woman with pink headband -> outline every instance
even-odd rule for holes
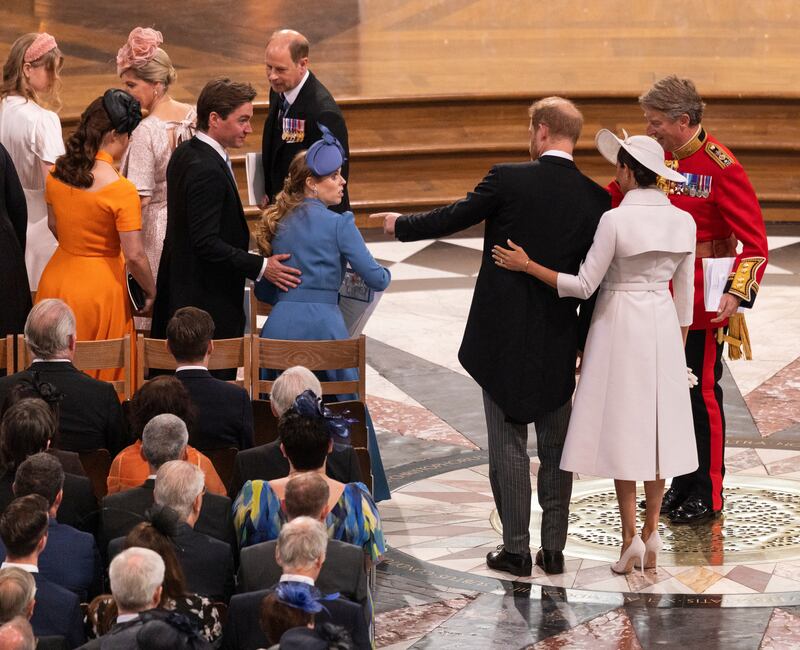
[[[60,120],[56,113],[43,107],[46,100],[57,109],[61,105],[58,97],[59,73],[63,64],[63,57],[54,38],[46,33],[28,33],[18,38],[13,44],[3,69],[3,80],[0,89],[0,141],[7,149],[13,161],[23,187],[27,203],[28,221],[26,241],[25,260],[31,291],[36,291],[41,273],[55,250],[57,244],[47,225],[47,212],[44,196],[45,180],[51,166],[64,151]]]
[[[168,55],[160,46],[163,42],[162,33],[150,28],[135,27],[131,32],[126,43],[119,51],[117,57],[117,71],[123,83],[123,88],[138,100],[147,116],[132,135],[129,148],[122,161],[121,171],[136,187],[142,204],[142,231],[145,249],[154,279],[157,275],[166,230],[167,214],[166,168],[173,150],[183,140],[191,138],[194,132],[196,114],[194,108],[171,98],[169,90],[177,75]],[[136,318],[136,328],[142,330],[150,330],[150,318]]]

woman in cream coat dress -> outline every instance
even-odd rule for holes
[[[690,214],[674,207],[656,186],[657,174],[680,182],[686,179],[663,164],[663,151],[657,142],[643,135],[619,140],[608,130],[600,130],[596,139],[599,152],[617,165],[617,180],[625,196],[620,206],[602,215],[592,246],[577,276],[554,272],[528,259],[524,251],[509,241],[510,250],[495,246],[495,262],[511,271],[523,270],[557,289],[560,297],[588,298],[600,287],[582,362],[582,369],[561,461],[562,470],[614,479],[622,521],[623,543],[621,560],[611,569],[625,574],[638,560],[646,567],[655,566],[661,545],[657,530],[661,492],[666,478],[695,470],[697,461],[684,351],[685,336],[692,319],[695,235],[695,224]],[[636,533],[635,481],[645,481],[648,509],[641,539]]]

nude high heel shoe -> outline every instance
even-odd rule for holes
[[[663,544],[658,531],[653,531],[645,543],[645,551],[643,569],[658,569],[658,553],[663,549]]]
[[[612,572],[619,574],[626,574],[631,572],[638,558],[640,566],[644,565],[645,545],[638,533],[633,538],[631,543],[622,555],[619,561],[610,565]],[[643,573],[643,569],[640,571]]]

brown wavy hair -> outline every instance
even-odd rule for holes
[[[45,97],[39,97],[23,74],[24,60],[25,53],[39,34],[33,32],[22,35],[13,43],[3,68],[3,80],[0,89],[0,98],[4,98],[11,94],[15,94],[41,105],[45,104],[56,111],[60,109],[62,104],[59,96],[60,84],[60,71],[63,66],[64,58],[58,47],[52,49],[31,63],[31,67],[45,67],[50,75],[51,85],[49,92]]]
[[[104,136],[114,128],[110,118],[103,105],[103,96],[92,101],[81,116],[80,121],[76,129],[67,140],[65,144],[66,153],[57,159],[52,173],[54,177],[70,185],[80,188],[88,188],[93,184],[94,178],[92,172],[95,162],[95,157],[100,148]]]
[[[306,163],[306,150],[297,153],[291,163],[282,190],[277,194],[274,204],[270,205],[262,214],[261,221],[256,225],[255,236],[257,245],[262,255],[268,256],[272,254],[272,241],[276,234],[280,221],[289,213],[300,205],[305,197],[305,182],[307,178],[314,176]]]

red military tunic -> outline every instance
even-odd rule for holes
[[[666,164],[688,178],[688,183],[681,184],[659,178],[659,186],[667,192],[673,205],[690,213],[695,219],[697,230],[698,254],[696,258],[694,309],[693,322],[690,329],[713,329],[728,324],[709,322],[717,314],[704,310],[703,257],[736,257],[726,291],[742,299],[742,307],[751,307],[766,267],[768,248],[765,227],[760,207],[753,188],[743,168],[730,151],[700,127],[696,135],[677,151],[666,154]],[[608,188],[612,195],[612,205],[617,206],[623,197],[614,181]],[[742,252],[735,254],[733,237],[742,244]],[[713,249],[716,253],[702,254],[700,248]]]

